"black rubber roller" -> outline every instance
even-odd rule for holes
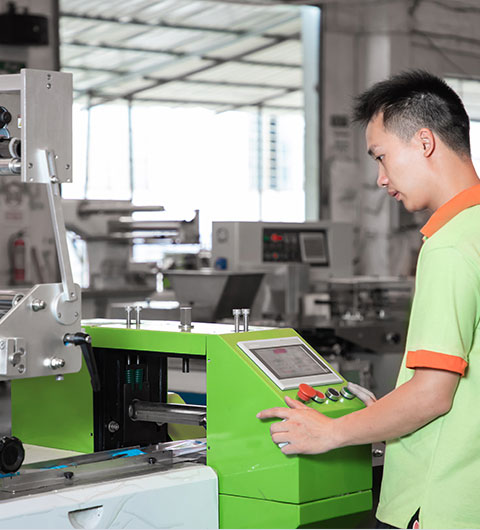
[[[12,473],[17,471],[23,463],[25,456],[24,448],[22,443],[18,438],[11,436],[5,436],[0,439],[0,470],[4,473]]]

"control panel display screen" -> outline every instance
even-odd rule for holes
[[[302,383],[316,385],[335,384],[343,381],[313,349],[298,336],[291,336],[238,342],[237,344],[256,365],[282,390],[296,388]]]
[[[318,359],[314,359],[311,354],[303,345],[289,345],[278,347],[258,348],[249,350],[264,363],[277,378],[283,379],[316,375],[330,373],[330,369]]]
[[[326,234],[323,230],[316,233],[300,233],[300,245],[303,262],[322,265],[328,265],[328,255]]]

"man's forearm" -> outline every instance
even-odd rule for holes
[[[361,410],[337,419],[332,422],[332,431],[333,443],[338,447],[389,440],[400,437],[415,431],[436,418],[446,413],[450,409],[459,377],[456,373],[427,370],[417,370],[413,378],[370,406]]]

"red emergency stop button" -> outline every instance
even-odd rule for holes
[[[310,400],[315,397],[317,393],[316,390],[309,385],[304,383],[301,383],[298,388],[297,397],[301,400],[305,402]]]

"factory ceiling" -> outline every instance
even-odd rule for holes
[[[262,108],[280,112],[303,111],[302,74],[302,55],[300,7],[291,5],[257,5],[207,0],[101,0],[60,0],[60,33],[62,70],[74,73],[74,98],[92,106],[120,99],[138,102],[153,102],[170,106],[201,106],[221,112],[225,110]]]

